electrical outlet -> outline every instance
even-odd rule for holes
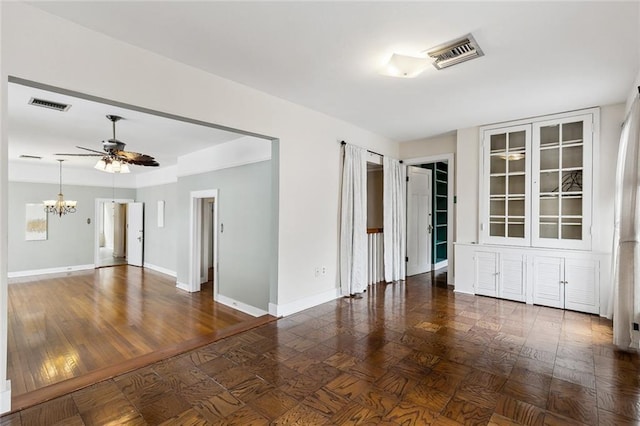
[[[327,272],[327,268],[326,266],[322,266],[321,271],[321,275],[324,276],[325,276]]]
[[[320,268],[318,267],[316,267],[314,271],[315,277],[319,277],[320,275]]]

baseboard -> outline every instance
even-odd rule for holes
[[[215,299],[217,302],[253,316],[256,317],[262,316],[268,314],[268,312],[250,305],[244,303],[228,297],[218,293]]]
[[[193,292],[190,285],[186,283],[184,283],[177,281],[176,283],[176,287],[180,289],[191,293],[192,292]]]
[[[339,288],[336,288],[308,297],[285,304],[277,304],[269,303],[269,314],[278,317],[286,316],[336,299],[342,296]]]
[[[11,272],[8,273],[8,278],[14,278],[31,276],[49,274],[70,272],[77,271],[95,269],[95,264],[86,264],[84,265],[76,265],[42,269]]]
[[[175,278],[177,275],[175,271],[155,265],[145,262],[143,266],[146,268],[156,271]]]
[[[4,390],[0,391],[0,414],[2,414],[11,411],[11,381],[7,379],[4,386]]]
[[[471,295],[475,295],[475,292],[463,291],[454,288],[454,293],[458,293]]]
[[[432,265],[433,266],[433,270],[437,270],[448,266],[448,259],[445,259],[445,260],[438,262]]]

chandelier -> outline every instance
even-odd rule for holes
[[[68,200],[64,200],[62,192],[62,162],[65,160],[59,159],[59,180],[60,189],[56,200],[44,200],[44,208],[47,213],[53,213],[59,215],[60,217],[64,214],[71,213],[75,213],[76,209],[77,201]]]

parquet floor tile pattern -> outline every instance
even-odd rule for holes
[[[456,293],[442,285],[443,275],[423,274],[401,283],[372,285],[362,299],[339,299],[316,307],[50,401],[0,418],[0,426],[11,425],[217,425],[618,425],[640,424],[640,358],[637,353],[619,352],[612,346],[611,323],[596,316]]]

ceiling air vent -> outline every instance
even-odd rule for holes
[[[47,108],[63,112],[67,111],[72,105],[60,103],[32,97],[28,103],[31,105]]]
[[[24,155],[20,155],[19,158],[30,159],[37,159],[39,160],[43,158],[39,156],[30,155],[22,154]]]
[[[460,38],[435,47],[427,51],[427,54],[435,60],[433,64],[437,69],[441,69],[449,67],[484,55],[477,43],[471,34],[469,34]]]

